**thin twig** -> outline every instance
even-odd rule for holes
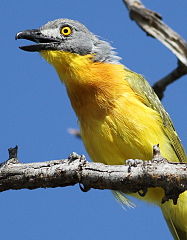
[[[173,71],[163,78],[156,82],[153,86],[153,88],[155,92],[159,98],[160,99],[162,99],[164,95],[164,92],[167,86],[172,83],[179,78],[185,75],[186,73],[187,75],[187,68],[184,64],[183,65],[180,61],[179,64],[177,68],[173,70]]]
[[[68,133],[75,136],[76,137],[80,139],[81,138],[81,134],[79,130],[78,129],[70,128],[68,129]]]

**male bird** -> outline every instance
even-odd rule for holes
[[[171,161],[186,162],[186,156],[180,141],[174,128],[170,118],[152,89],[146,80],[140,75],[128,69],[118,61],[121,59],[115,55],[115,53],[109,43],[100,39],[92,33],[83,25],[77,21],[66,19],[57,19],[46,24],[38,29],[22,31],[16,35],[16,39],[27,39],[35,42],[37,44],[19,47],[23,50],[33,52],[39,52],[48,62],[54,66],[61,80],[65,84],[72,106],[75,111],[79,121],[80,125],[82,139],[89,154],[93,161],[100,162],[107,164],[124,164],[126,159],[139,159],[148,160],[152,158],[152,153],[153,145],[159,144],[162,156]],[[133,196],[152,202],[161,207],[164,216],[173,235],[174,239],[181,240],[187,239],[187,192],[181,193],[176,206],[171,200],[161,205],[161,200],[164,195],[162,188],[150,188],[147,194],[143,198],[137,194],[133,194]],[[118,197],[123,201],[123,193],[117,193]]]

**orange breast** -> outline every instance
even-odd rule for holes
[[[92,63],[89,67],[81,69],[80,70],[78,75],[74,76],[72,74],[68,75],[71,76],[67,81],[72,84],[66,84],[67,90],[73,107],[77,115],[80,120],[88,120],[88,118],[100,120],[110,113],[115,107],[116,101],[126,94],[127,97],[134,94],[134,93],[127,82],[125,80],[125,73],[123,65],[118,65],[103,63]],[[79,79],[76,78],[79,76]]]

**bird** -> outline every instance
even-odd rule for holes
[[[38,52],[49,64],[53,65],[60,79],[65,85],[71,104],[77,116],[80,128],[81,136],[87,151],[93,161],[111,165],[125,164],[126,159],[137,159],[148,160],[152,159],[153,146],[159,144],[161,153],[163,157],[170,161],[177,162],[186,162],[187,160],[184,149],[174,127],[169,115],[165,110],[152,88],[143,76],[129,69],[121,63],[121,59],[117,54],[109,42],[103,40],[91,32],[88,28],[78,21],[63,18],[51,21],[36,29],[21,31],[16,34],[16,39],[26,39],[34,42],[32,45],[20,46],[20,49],[30,52]],[[145,196],[141,196],[137,193],[133,193],[132,196],[157,205],[161,208],[164,217],[175,240],[183,240],[187,239],[187,190],[180,195],[176,205],[170,200],[162,204],[161,201],[164,195],[164,190],[161,188],[149,188]],[[121,192],[115,192],[116,197],[121,200],[124,204],[128,204],[125,194]]]

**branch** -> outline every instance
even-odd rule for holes
[[[175,81],[179,78],[186,74],[187,74],[187,67],[183,64],[180,62],[179,61],[178,67],[175,69],[170,73],[166,76],[158,81],[153,85],[153,88],[155,92],[159,98],[160,99],[162,99],[164,95],[164,92],[167,86]]]
[[[79,130],[78,129],[70,128],[69,127],[68,132],[69,134],[73,135],[78,138],[81,139],[81,134]]]
[[[92,188],[97,189],[106,189],[117,190],[126,193],[133,193],[142,191],[146,193],[146,189],[150,187],[162,187],[165,191],[165,195],[162,200],[163,203],[171,198],[176,205],[179,194],[186,190],[187,190],[187,164],[183,163],[172,163],[161,157],[158,146],[154,146],[154,156],[151,161],[133,160],[128,160],[126,165],[106,165],[99,163],[91,163],[86,161],[84,156],[80,156],[74,153],[70,155],[69,159],[34,163],[19,163],[10,159],[1,165],[0,170],[0,192],[12,189],[24,189],[49,188],[71,186],[78,183],[83,185],[82,190],[86,191]]]
[[[129,11],[130,17],[133,20],[139,25],[141,29],[147,33],[150,36],[157,39],[175,54],[179,61],[179,64],[177,68],[165,77],[158,81],[153,87],[156,93],[160,99],[163,97],[163,93],[167,86],[179,78],[187,73],[187,43],[179,34],[174,31],[162,21],[162,17],[157,13],[145,8],[145,6],[138,0],[122,0],[125,4]]]

